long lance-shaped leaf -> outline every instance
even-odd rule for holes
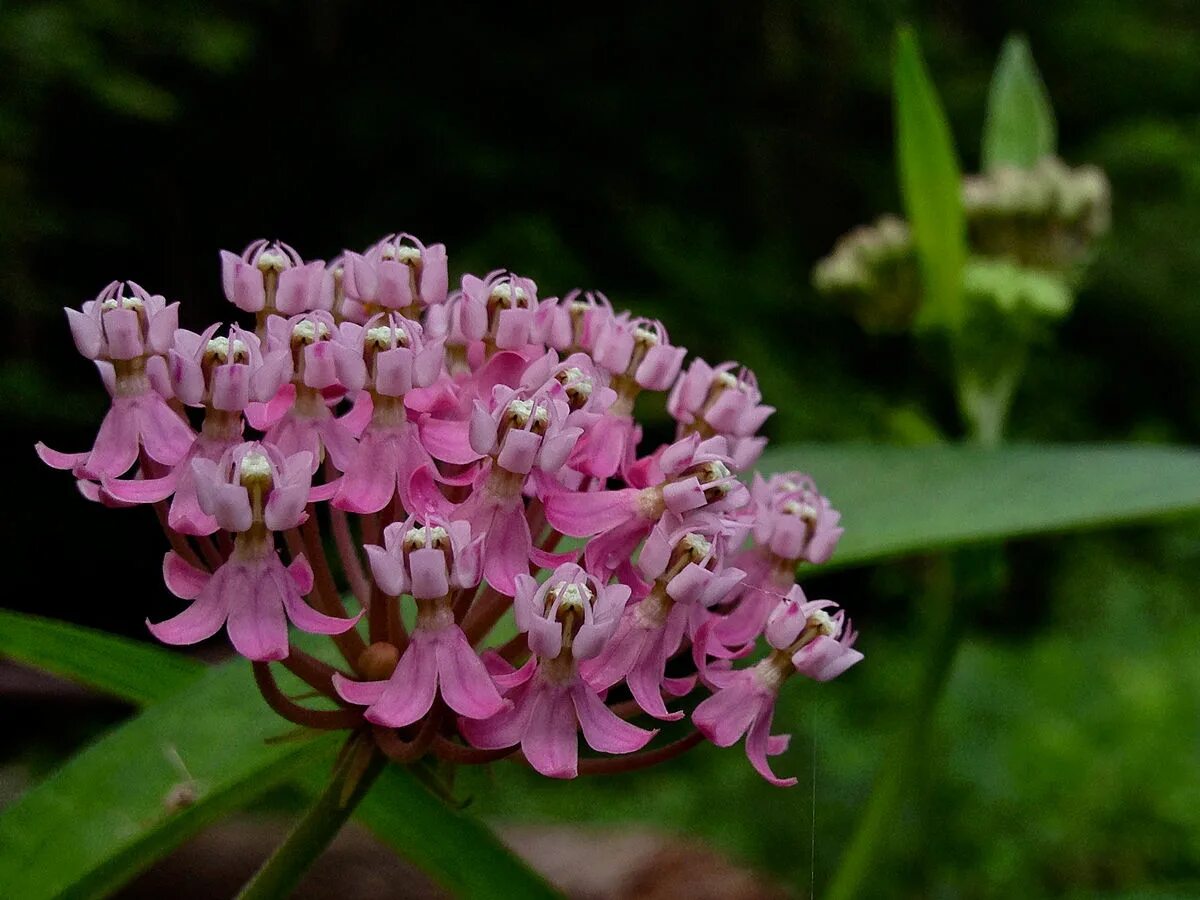
[[[810,473],[841,514],[846,531],[831,564],[841,567],[928,549],[989,540],[1116,525],[1156,516],[1200,510],[1200,451],[1168,446],[1074,445],[1010,445],[995,449],[966,446],[889,447],[865,445],[800,445],[781,448],[765,455],[759,466],[764,472],[796,470]]]
[[[1013,35],[1006,40],[990,84],[982,144],[982,166],[985,172],[1005,165],[1026,168],[1034,166],[1042,157],[1054,155],[1056,144],[1056,125],[1050,100],[1044,84],[1033,60],[1027,41],[1021,36]]]
[[[174,696],[160,700],[68,761],[61,769],[23,795],[0,815],[0,879],[5,895],[30,900],[44,897],[102,897],[222,814],[246,805],[264,792],[315,768],[327,770],[340,737],[336,735],[268,743],[291,729],[255,694],[246,663],[231,663],[208,671]]]
[[[905,212],[910,222],[921,274],[924,296],[918,319],[922,327],[956,328],[963,318],[962,276],[967,256],[965,220],[961,195],[961,173],[948,121],[924,63],[913,30],[905,28],[898,31],[894,67],[894,107],[898,174]]]
[[[0,655],[55,674],[137,704],[144,704],[171,696],[203,675],[207,667],[182,655],[117,636],[55,620],[0,610]]]

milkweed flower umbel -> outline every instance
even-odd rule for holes
[[[430,755],[460,765],[510,758],[552,778],[634,769],[670,759],[706,739],[722,747],[745,739],[747,757],[764,778],[783,785],[766,761],[786,749],[786,738],[770,736],[776,696],[793,674],[829,681],[861,659],[849,621],[830,601],[807,602],[795,580],[798,567],[826,562],[843,531],[837,511],[803,472],[749,477],[770,413],[751,371],[734,362],[688,361],[660,322],[617,311],[603,294],[577,291],[546,299],[531,279],[499,269],[450,289],[446,248],[399,232],[327,260],[306,260],[288,244],[257,240],[240,254],[221,251],[221,285],[238,321],[194,331],[179,327],[179,307],[131,282],[114,282],[67,318],[78,351],[95,362],[113,401],[91,450],[71,455],[37,445],[43,461],[72,473],[86,498],[114,506],[153,506],[170,544],[162,565],[166,587],[185,607],[164,601],[151,612],[150,631],[166,644],[194,644],[225,630],[235,651],[253,662],[256,682],[274,711],[305,727],[352,730],[401,763]],[[656,396],[676,423],[672,441],[646,447],[633,403]],[[314,708],[279,689],[271,664],[283,664],[337,708]],[[342,660],[333,667],[298,647],[291,630],[329,636]],[[766,657],[750,659],[763,637]]]

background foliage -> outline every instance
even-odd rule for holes
[[[403,228],[448,244],[456,271],[512,266],[555,293],[576,285],[600,287],[621,304],[664,318],[677,341],[712,359],[738,358],[754,367],[778,413],[768,426],[776,441],[868,439],[920,444],[957,428],[941,360],[896,337],[868,336],[809,288],[810,267],[848,227],[900,206],[893,161],[889,51],[896,22],[912,21],[948,112],[964,171],[975,171],[989,74],[1006,33],[1025,32],[1054,102],[1062,156],[1103,165],[1114,185],[1114,230],[1056,345],[1035,356],[1013,408],[1013,438],[1196,443],[1200,433],[1200,162],[1200,12],[1187,2],[907,3],[802,4],[797,2],[614,4],[572,15],[428,5],[401,11],[365,3],[157,3],[144,0],[47,0],[0,7],[0,283],[9,308],[0,375],[8,513],[0,526],[9,579],[4,605],[141,636],[143,618],[167,608],[150,517],[88,509],[68,482],[36,466],[34,439],[76,450],[87,440],[104,399],[88,365],[74,354],[59,308],[91,296],[112,277],[131,277],[184,302],[185,326],[215,318],[221,305],[215,251],[275,234],[318,256]],[[976,621],[952,678],[923,776],[875,876],[891,896],[1132,896],[1135,889],[1187,894],[1200,883],[1200,687],[1196,664],[1200,530],[1188,522],[1010,546],[1002,594]],[[903,719],[921,649],[912,643],[926,561],[818,576],[809,595],[836,597],[854,611],[869,661],[839,683],[789,692],[779,719],[796,723],[797,738],[780,771],[808,772],[815,749],[817,853],[811,864],[812,786],[781,794],[757,782],[737,754],[706,748],[679,765],[626,780],[542,786],[507,768],[467,780],[478,810],[504,816],[650,822],[700,833],[803,890],[833,869],[892,727]],[[82,718],[7,696],[0,714],[28,725],[0,740],[6,773],[43,772],[119,714],[108,708]],[[63,560],[87,578],[65,581]]]

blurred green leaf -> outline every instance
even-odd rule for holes
[[[181,693],[162,699],[76,756],[0,813],[0,880],[6,896],[28,899],[104,896],[222,814],[244,806],[273,787],[296,778],[302,771],[328,768],[341,735],[267,743],[293,730],[255,694],[246,664],[239,661],[210,670]]]
[[[456,898],[526,898],[534,900],[559,896],[548,884],[502,844],[487,827],[471,816],[450,809],[419,782],[411,770],[391,766],[382,773],[356,812],[357,819],[371,829],[375,835],[429,875]]]
[[[798,470],[810,473],[841,514],[846,530],[832,564],[839,567],[922,550],[988,540],[1115,525],[1166,514],[1200,510],[1200,453],[1191,449],[1146,445],[1011,445],[995,449],[949,445],[899,447],[852,445],[793,445],[765,454],[758,468],[765,472]]]
[[[1056,125],[1050,100],[1025,38],[1013,34],[1005,42],[990,85],[982,143],[982,169],[987,172],[1004,165],[1030,169],[1041,158],[1056,153]]]
[[[912,231],[922,275],[924,295],[918,321],[921,326],[957,327],[963,316],[962,273],[967,255],[965,220],[961,195],[961,173],[948,121],[924,63],[913,30],[902,27],[897,36],[893,81],[897,163],[902,199]]]
[[[179,654],[117,636],[55,620],[0,610],[0,655],[44,670],[138,704],[160,700],[181,690],[202,676],[207,667]]]

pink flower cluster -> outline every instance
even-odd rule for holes
[[[72,455],[37,446],[46,464],[73,472],[85,497],[115,507],[149,504],[157,510],[171,547],[163,562],[165,584],[187,607],[149,629],[163,643],[192,645],[225,629],[236,651],[254,662],[260,688],[275,709],[303,724],[331,727],[368,722],[384,752],[407,761],[429,752],[460,763],[513,757],[552,777],[626,768],[667,758],[704,738],[725,747],[742,739],[754,768],[779,785],[767,761],[788,743],[769,734],[777,692],[792,674],[828,681],[861,659],[849,621],[828,600],[808,601],[794,579],[798,564],[826,562],[841,535],[838,514],[807,477],[796,473],[740,480],[765,446],[759,430],[769,416],[752,373],[734,363],[686,362],[661,323],[614,310],[602,294],[577,292],[542,299],[533,280],[501,271],[462,278],[460,290],[450,291],[445,248],[399,234],[328,261],[305,261],[288,245],[257,240],[240,255],[221,252],[224,295],[255,324],[180,329],[177,306],[133,283],[112,283],[79,310],[66,310],[78,351],[95,362],[113,401],[91,449]],[[645,448],[633,404],[641,394],[660,394],[678,429],[671,443]],[[336,710],[307,708],[279,691],[266,665],[278,660],[327,696]],[[289,636],[289,623],[302,632],[331,635],[346,664],[335,668],[304,652]],[[634,720],[680,721],[691,708],[692,734],[647,751],[658,731]],[[762,637],[767,654],[754,665],[741,665]],[[590,749],[613,756],[579,756],[579,733]]]

